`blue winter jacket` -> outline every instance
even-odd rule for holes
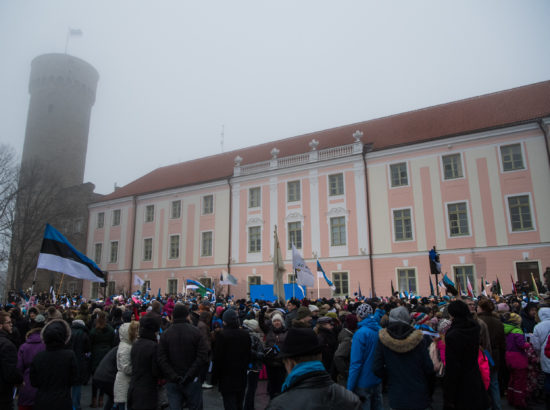
[[[373,315],[366,318],[358,323],[358,329],[355,333],[352,340],[351,354],[347,389],[353,391],[357,388],[369,388],[377,385],[381,383],[381,379],[374,375],[372,368],[375,350],[379,339],[378,333],[381,328],[379,324],[380,320],[385,313],[383,310],[377,310]]]

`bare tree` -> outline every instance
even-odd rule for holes
[[[17,190],[18,172],[18,168],[16,164],[15,153],[13,149],[6,145],[0,145],[0,271],[7,269],[7,264],[9,256],[12,223],[11,222],[15,207],[15,202]]]

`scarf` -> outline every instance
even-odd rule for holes
[[[299,363],[293,368],[286,378],[282,386],[281,392],[288,390],[297,379],[305,374],[314,372],[319,371],[325,371],[324,365],[319,361],[311,361]]]

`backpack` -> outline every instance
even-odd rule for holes
[[[550,344],[548,342],[550,335],[547,338],[545,343],[544,354],[547,358],[550,358]]]

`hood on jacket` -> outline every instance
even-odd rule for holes
[[[70,340],[71,334],[71,330],[67,322],[61,319],[53,319],[47,323],[44,327],[41,332],[41,339],[45,344],[47,348],[60,348],[66,345]]]
[[[550,307],[544,307],[539,309],[538,314],[541,321],[541,322],[543,321],[550,320]]]
[[[124,323],[119,327],[118,332],[120,337],[120,341],[123,342],[127,342],[125,343],[131,344],[131,343],[129,335],[129,331],[130,323]]]
[[[410,351],[414,349],[423,339],[423,334],[420,330],[416,330],[409,326],[412,331],[405,337],[401,339],[396,338],[391,335],[389,329],[382,329],[379,333],[379,339],[382,344],[391,350],[397,353],[405,353]]]
[[[87,328],[83,320],[79,319],[74,319],[71,324],[71,328],[87,330]]]
[[[374,316],[369,316],[364,319],[358,323],[358,328],[365,327],[366,327],[374,331],[378,332],[381,328],[377,320]]]

